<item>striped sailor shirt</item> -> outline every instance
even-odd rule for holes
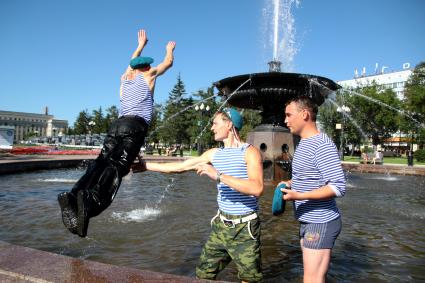
[[[247,165],[245,159],[245,153],[250,144],[245,143],[240,147],[236,148],[230,147],[229,148],[223,147],[218,149],[214,155],[212,161],[212,165],[221,173],[242,179],[248,179]],[[243,215],[258,211],[258,199],[254,196],[241,193],[223,183],[218,183],[217,188],[218,192],[217,196],[217,200],[220,211],[233,215]]]
[[[302,139],[296,149],[292,164],[292,189],[298,192],[308,192],[319,188],[328,184],[339,198],[345,194],[345,188],[346,182],[344,173],[339,158],[337,150],[334,144],[327,135],[320,133],[312,137]],[[335,198],[321,200],[298,200],[294,201],[295,216],[300,222],[313,223],[325,223],[338,218],[340,214],[336,204]]]
[[[143,118],[149,126],[152,119],[153,113],[153,96],[146,81],[145,80],[143,74],[137,74],[134,80],[127,80],[125,79],[121,81],[122,93],[120,99],[120,116],[135,115]]]

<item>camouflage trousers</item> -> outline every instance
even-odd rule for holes
[[[206,243],[202,251],[199,262],[196,268],[196,277],[204,279],[214,280],[219,272],[222,270],[233,260],[237,266],[239,279],[248,282],[258,282],[262,280],[260,241],[260,222],[259,218],[243,223],[232,226],[228,226],[221,221],[219,217],[215,217],[212,221],[212,230]],[[235,217],[221,213],[228,219],[234,219]]]

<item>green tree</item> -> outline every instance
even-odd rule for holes
[[[353,145],[352,150],[355,146],[359,146],[363,140],[368,138],[363,136],[361,131],[356,126],[357,123],[352,116],[351,111],[357,111],[357,108],[347,101],[347,95],[343,92],[339,92],[336,97],[335,101],[331,100],[326,100],[324,104],[319,107],[318,116],[317,120],[321,130],[327,134],[333,140],[339,149],[342,141],[345,147],[348,145]],[[342,111],[343,106],[347,107],[351,110]],[[337,124],[341,124],[341,129],[336,129]],[[343,140],[341,136],[343,132]]]
[[[102,132],[107,132],[111,125],[114,120],[118,119],[119,113],[118,108],[114,105],[112,105],[112,106],[106,109],[106,116],[104,122],[104,129],[106,129]]]
[[[373,144],[376,145],[383,143],[384,140],[392,136],[400,127],[400,114],[396,110],[401,108],[401,102],[396,95],[391,89],[382,90],[377,85],[373,85],[357,90],[350,94],[346,100],[348,107],[356,111],[351,111],[350,115],[366,135],[371,139]]]
[[[186,92],[184,84],[179,73],[177,78],[177,82],[172,90],[169,94],[169,97],[164,108],[164,114],[162,126],[159,130],[159,133],[165,143],[172,144],[176,143],[179,144],[186,143],[187,145],[190,141],[190,136],[188,130],[192,121],[186,119],[185,114],[183,110],[192,105],[194,100],[185,98]]]
[[[87,134],[88,132],[89,122],[91,119],[91,117],[87,109],[85,110],[80,112],[74,124],[74,128],[75,134]]]
[[[333,104],[328,101],[325,101],[323,105],[319,107],[318,115],[317,119],[322,130],[330,137],[335,141],[337,141],[337,137],[336,124],[341,122],[340,116],[338,112],[336,111],[337,107]]]
[[[187,117],[193,121],[189,129],[191,140],[191,144],[198,143],[199,139],[202,144],[204,149],[212,147],[215,143],[214,136],[210,129],[212,124],[213,117],[219,106],[214,96],[214,87],[212,86],[204,90],[199,90],[195,93],[193,93],[194,99],[194,103],[200,107],[203,103],[205,108],[202,113],[199,107],[198,110],[192,108]],[[205,110],[208,106],[208,111]]]
[[[243,119],[243,126],[240,132],[241,139],[246,141],[249,132],[253,131],[257,125],[258,126],[261,122],[261,116],[259,111],[250,109],[243,109],[239,112],[241,112]]]
[[[145,142],[148,143],[155,142],[153,143],[158,144],[161,138],[158,129],[161,127],[162,123],[161,119],[162,113],[162,106],[159,104],[155,104],[154,107],[153,115],[149,129],[149,133],[147,137],[146,138]]]
[[[91,127],[91,129],[92,133],[101,134],[99,133],[104,133],[106,132],[105,123],[105,119],[103,115],[103,112],[101,107],[100,106],[98,110],[93,110],[92,120],[92,124],[94,121],[94,125],[89,127]]]
[[[424,147],[425,139],[425,72],[425,62],[422,62],[416,66],[405,87],[405,94],[404,92],[405,100],[405,108],[414,120],[407,118],[403,118],[404,122],[404,128],[407,133],[409,129],[413,136],[414,134],[421,149]]]

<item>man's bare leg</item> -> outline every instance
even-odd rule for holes
[[[324,283],[326,279],[326,275],[328,270],[329,265],[331,256],[331,249],[312,249],[304,248],[302,240],[300,242],[302,249],[303,258],[304,276],[304,283]]]

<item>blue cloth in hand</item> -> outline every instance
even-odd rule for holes
[[[277,186],[274,192],[274,196],[272,202],[272,214],[276,216],[281,214],[284,213],[285,209],[285,200],[283,200],[283,194],[284,194],[281,190],[282,188],[286,188],[286,186],[285,184],[281,184]]]

